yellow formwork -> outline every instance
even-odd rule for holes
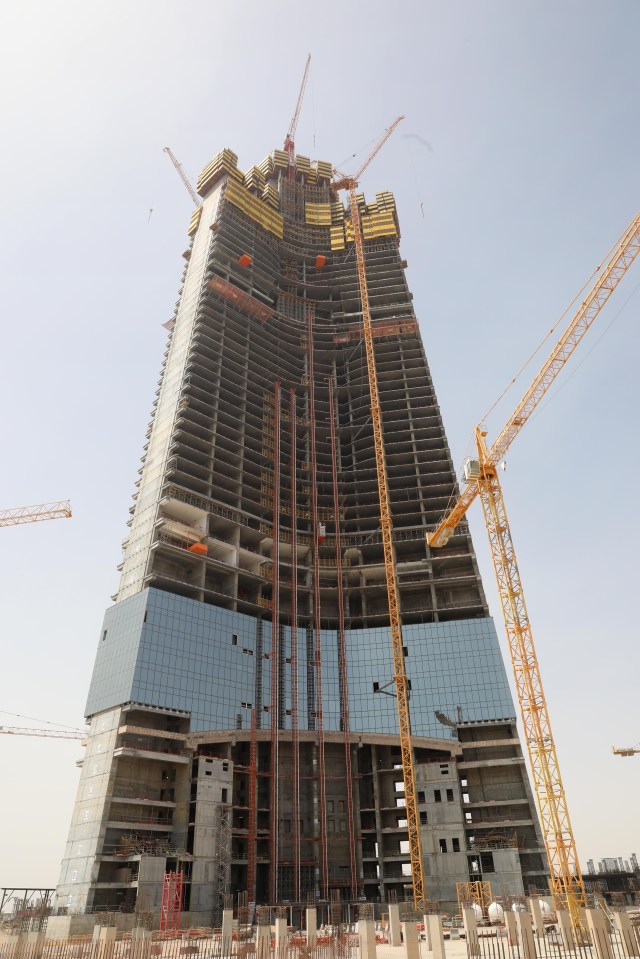
[[[332,251],[339,250],[343,250],[345,247],[345,235],[344,228],[341,224],[340,226],[332,226],[330,229],[330,245]]]
[[[238,156],[232,150],[225,148],[219,152],[201,172],[197,181],[197,190],[201,193],[210,187],[219,177],[225,173],[231,174],[237,177],[242,175],[237,168]]]
[[[305,205],[305,222],[313,225],[330,226],[332,221],[331,212],[331,203],[315,203],[307,202]]]
[[[194,211],[191,217],[188,229],[188,235],[193,236],[196,232],[198,228],[201,218],[202,212],[202,207],[198,206]]]
[[[274,168],[282,168],[286,169],[288,166],[288,155],[286,151],[278,150],[274,150],[272,155],[273,157]]]
[[[225,198],[263,228],[281,239],[283,238],[283,217],[267,203],[255,197],[243,186],[230,179],[227,184]]]

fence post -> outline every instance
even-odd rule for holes
[[[389,945],[394,946],[400,946],[402,942],[399,909],[399,903],[389,903],[388,907],[389,911]]]
[[[427,937],[430,951],[433,951],[433,959],[445,959],[445,948],[441,916],[436,914],[429,914],[425,916],[425,931],[428,929]]]
[[[480,956],[480,950],[477,929],[477,921],[475,911],[467,907],[463,907],[462,913],[467,945],[467,952],[468,956]],[[529,959],[529,957],[524,958]]]
[[[115,948],[117,931],[115,926],[103,926],[99,928],[99,933],[97,937],[98,953],[99,959],[113,959]]]
[[[429,923],[430,914],[426,913],[423,916],[423,920],[425,935],[426,946],[428,951],[432,951],[432,931],[431,926]]]
[[[536,959],[535,940],[533,934],[531,918],[528,912],[519,912],[515,913],[521,959]]]
[[[131,933],[131,959],[148,959],[151,947],[151,930],[141,927],[134,927]]]
[[[269,924],[258,924],[256,932],[256,959],[269,959],[270,955],[271,937],[271,928]]]
[[[516,915],[512,910],[505,908],[504,913],[504,918],[507,935],[508,943],[511,947],[517,945],[518,938],[517,933]]]
[[[306,923],[307,945],[309,947],[316,947],[317,941],[317,911],[315,907],[308,907],[306,910]]]
[[[369,918],[363,919],[359,917],[358,924],[360,951],[360,959],[376,959],[376,949],[375,926],[374,920]]]
[[[275,922],[275,946],[277,959],[285,959],[287,947],[287,920],[285,916],[277,915]]]
[[[624,949],[628,957],[636,957],[640,956],[640,943],[632,927],[628,913],[625,911],[619,911],[614,913],[614,920],[616,928],[620,935]]]
[[[556,912],[557,919],[563,946],[566,951],[570,951],[574,949],[574,940],[569,913],[565,910],[558,909]]]
[[[534,934],[537,939],[543,939],[545,935],[543,916],[540,901],[538,898],[528,898],[527,902],[532,919],[533,930]]]
[[[40,959],[44,950],[45,938],[45,934],[43,930],[20,933],[17,939],[14,955],[17,959],[24,957],[27,959]]]
[[[419,942],[417,928],[415,920],[411,919],[404,922],[404,952],[406,959],[419,959]]]
[[[226,957],[231,956],[232,950],[233,918],[233,910],[224,908],[222,915],[221,940],[222,957]]]
[[[609,921],[601,909],[586,909],[585,912],[589,931],[593,946],[595,949],[598,959],[614,959],[610,934],[610,926]]]

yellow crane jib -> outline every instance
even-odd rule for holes
[[[527,390],[488,451],[487,460],[495,465],[503,458],[513,441],[529,419],[595,320],[640,250],[640,212],[633,219],[616,244],[605,265],[598,268],[598,275],[591,289],[581,304],[545,363]],[[426,535],[429,547],[439,548],[446,545],[469,507],[479,494],[478,484],[472,480],[467,482],[450,512],[445,516],[436,529]]]
[[[61,501],[53,503],[43,504],[0,510],[0,527],[30,523],[61,518],[70,518],[72,514],[71,506],[69,501]]]

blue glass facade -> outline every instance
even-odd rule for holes
[[[105,616],[86,709],[87,716],[129,701],[191,712],[191,730],[228,729],[250,725],[250,708],[269,705],[270,659],[262,659],[262,694],[256,689],[257,619],[154,589],[146,589],[109,609]],[[437,624],[419,624],[404,626],[407,671],[412,683],[412,728],[415,735],[449,738],[449,731],[434,719],[435,709],[454,715],[460,705],[465,721],[513,717],[515,713],[494,625],[490,617]],[[353,732],[398,733],[395,698],[372,692],[374,682],[382,686],[393,676],[391,647],[388,628],[353,629],[346,633],[350,727]],[[340,730],[340,700],[337,632],[328,630],[322,632],[324,723],[325,730]],[[299,691],[299,726],[308,729],[308,716],[314,705],[308,701],[306,660],[306,633],[298,630]],[[263,650],[268,653],[271,646],[271,625],[263,621]],[[285,670],[285,708],[289,709],[289,666]],[[285,628],[285,656],[290,657],[290,632]],[[268,713],[261,725],[271,725]],[[284,726],[290,726],[290,718],[285,715]]]

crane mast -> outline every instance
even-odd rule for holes
[[[373,434],[375,451],[381,527],[385,567],[399,727],[414,900],[415,908],[423,908],[425,903],[425,886],[418,816],[409,704],[409,684],[406,672],[398,594],[395,554],[393,545],[392,524],[384,446],[383,426],[375,360],[373,332],[368,290],[363,235],[356,195],[358,179],[384,145],[404,117],[400,116],[390,126],[356,174],[350,177],[339,174],[341,178],[333,182],[334,189],[348,189],[362,311],[363,332],[367,364]]]
[[[586,934],[580,914],[587,898],[581,872],[527,608],[503,496],[498,478],[497,464],[533,413],[640,251],[640,217],[638,213],[620,239],[605,266],[598,269],[598,277],[548,358],[490,448],[486,444],[486,430],[476,427],[477,463],[469,463],[466,485],[453,508],[426,540],[431,547],[444,547],[474,499],[479,496],[482,504],[506,630],[520,709],[550,870],[551,891],[557,903],[568,908],[576,939],[581,942]]]
[[[0,527],[30,523],[61,518],[70,518],[72,514],[71,506],[69,501],[60,501],[58,502],[0,510]]]

